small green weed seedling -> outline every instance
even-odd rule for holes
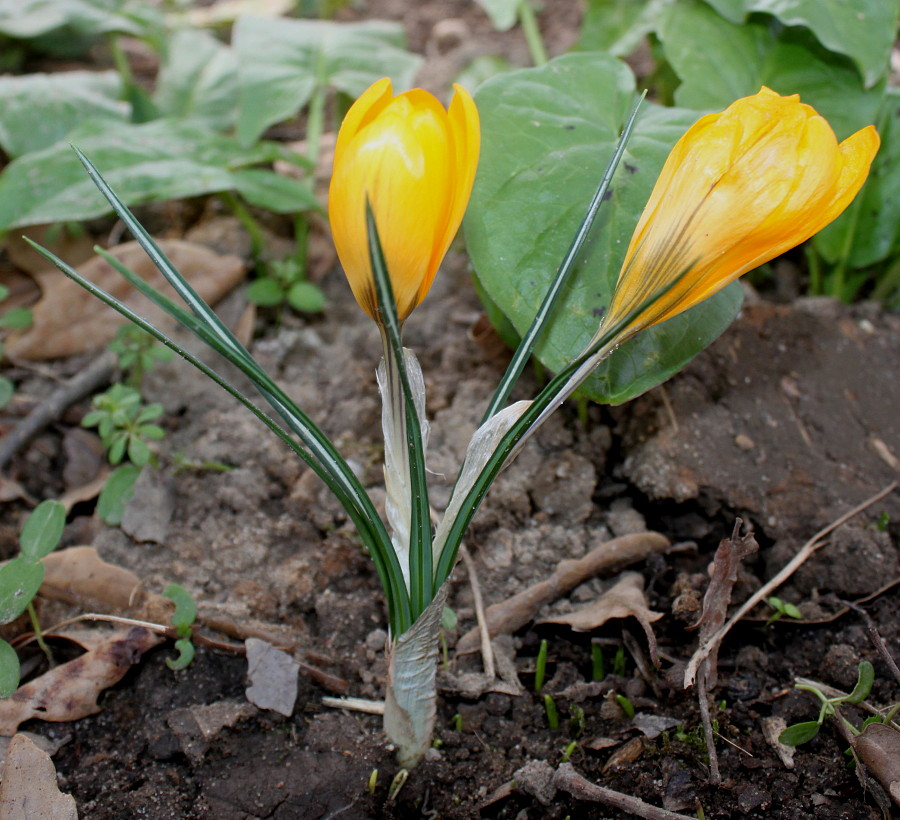
[[[629,699],[625,696],[620,694],[616,694],[615,697],[616,702],[623,711],[628,719],[631,720],[635,717],[635,710],[633,705]]]
[[[843,722],[852,734],[859,734],[859,730],[841,715],[839,707],[843,704],[858,704],[867,698],[874,682],[874,668],[869,661],[860,661],[858,668],[858,675],[856,685],[851,693],[829,698],[813,681],[800,680],[796,685],[796,689],[810,692],[818,698],[821,704],[818,719],[791,725],[783,730],[779,736],[779,741],[788,746],[798,746],[815,738],[827,718],[832,717]]]
[[[132,495],[135,484],[143,466],[156,463],[147,441],[161,439],[164,435],[163,429],[152,422],[164,412],[160,404],[143,405],[141,395],[135,388],[120,384],[115,384],[103,393],[96,395],[92,402],[95,409],[87,414],[82,421],[83,427],[96,427],[110,463],[115,466],[127,457],[129,463],[120,466],[111,473],[98,499],[97,511],[103,521],[114,526],[121,524],[126,504]]]
[[[559,726],[559,720],[558,711],[554,700],[550,694],[545,694],[543,698],[544,707],[547,719],[548,727],[552,730],[557,730]]]
[[[573,741],[567,745],[564,750],[559,763],[564,763],[569,761],[572,755],[577,748],[577,741]]]
[[[592,641],[591,648],[592,670],[592,681],[598,681],[603,680],[606,675],[602,648],[600,644]]]
[[[797,620],[802,620],[803,616],[800,610],[793,604],[786,602],[775,596],[771,596],[766,599],[766,603],[772,608],[773,613],[766,622],[766,626],[768,626],[784,617]]]
[[[584,710],[575,704],[570,707],[570,718],[569,723],[571,732],[575,738],[579,738],[584,734],[586,726],[586,720]]]
[[[52,658],[44,642],[32,600],[40,588],[45,572],[41,559],[54,550],[61,538],[65,523],[65,508],[59,502],[47,500],[43,502],[31,513],[22,530],[20,538],[20,554],[0,568],[0,624],[10,623],[27,611],[38,642],[52,664]],[[0,697],[9,697],[18,688],[20,676],[20,665],[15,651],[6,641],[0,640]]]
[[[136,326],[131,324],[121,327],[108,347],[117,355],[119,368],[127,375],[125,381],[128,386],[140,389],[145,374],[153,370],[157,364],[171,361],[174,357],[173,351],[157,342],[152,336]]]
[[[195,650],[192,640],[192,628],[197,612],[196,604],[190,594],[182,586],[175,584],[170,584],[163,590],[163,595],[174,602],[176,607],[172,615],[171,620],[179,637],[175,642],[175,648],[179,653],[176,658],[166,658],[166,665],[173,670],[181,670],[186,668],[194,658]]]
[[[545,639],[541,641],[537,658],[536,665],[534,685],[534,692],[539,693],[543,687],[545,679],[548,647],[548,641]]]
[[[624,646],[619,645],[614,658],[612,674],[619,677],[624,677],[626,672],[626,659]]]
[[[295,258],[288,258],[270,263],[265,266],[265,274],[257,278],[247,289],[247,298],[257,306],[282,308],[285,304],[302,313],[319,313],[325,308],[325,298],[320,288],[307,280],[304,266]]]
[[[144,405],[140,393],[135,389],[122,384],[115,384],[105,392],[95,396],[92,401],[94,409],[85,416],[82,422],[83,427],[96,427],[109,461],[113,466],[121,463],[125,457],[138,468],[156,462],[147,442],[163,438],[165,434],[162,428],[152,422],[164,412],[161,404]]]

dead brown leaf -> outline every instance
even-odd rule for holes
[[[56,820],[77,820],[78,816],[74,797],[59,792],[55,768],[49,756],[23,734],[17,734],[10,741],[0,783],[0,820],[33,820],[37,818],[52,818]]]
[[[561,561],[549,578],[524,590],[511,598],[486,608],[485,619],[491,637],[507,632],[513,632],[528,623],[542,606],[562,596],[584,581],[602,572],[613,570],[644,559],[651,553],[662,552],[670,545],[670,541],[658,532],[641,532],[618,537],[597,546],[582,558]],[[481,638],[478,628],[469,631],[458,641],[456,649],[460,654],[478,650]]]
[[[43,246],[73,266],[79,266],[94,256],[93,241],[87,233],[75,234],[56,225],[36,225],[18,229],[11,233],[6,239],[6,251],[10,260],[17,268],[33,277],[40,273],[55,270],[54,266],[24,240],[24,236]]]
[[[42,596],[70,603],[95,605],[105,611],[127,611],[132,604],[141,583],[137,575],[121,567],[104,562],[93,547],[79,546],[54,552],[42,559],[45,569],[45,575],[40,591]]]
[[[162,641],[161,637],[141,627],[132,627],[116,633],[96,649],[88,652],[74,660],[56,667],[21,687],[9,698],[0,702],[0,735],[13,735],[21,723],[32,718],[53,722],[60,722],[76,720],[101,711],[96,701],[100,693],[120,680],[132,665],[139,661],[144,652]]]
[[[44,271],[36,274],[43,295],[33,308],[33,325],[28,329],[9,338],[6,350],[10,356],[36,360],[51,359],[100,349],[112,339],[119,327],[127,321],[58,271]],[[208,303],[214,304],[244,278],[247,265],[237,256],[219,254],[205,247],[180,240],[161,240],[158,244],[176,267]],[[169,321],[162,311],[139,294],[102,257],[96,256],[78,268],[82,275],[143,315],[154,324],[159,325]],[[129,242],[112,248],[110,252],[136,273],[172,298],[177,298],[137,242]]]
[[[890,795],[895,804],[900,805],[900,732],[887,724],[871,723],[854,739],[853,747],[860,759]]]
[[[594,601],[568,614],[559,616],[541,619],[538,623],[551,623],[567,625],[577,631],[588,631],[597,628],[612,619],[621,619],[633,617],[640,623],[645,632],[654,663],[658,663],[657,645],[651,624],[663,617],[663,613],[654,612],[649,609],[643,590],[643,577],[638,572],[623,572],[615,584]]]
[[[601,774],[606,774],[609,770],[614,769],[633,763],[642,755],[644,748],[643,738],[635,737],[625,743],[612,754],[601,770]]]

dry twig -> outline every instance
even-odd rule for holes
[[[570,763],[563,763],[558,768],[553,779],[553,785],[579,799],[602,803],[646,820],[694,820],[689,816],[672,812],[649,804],[635,797],[611,790],[592,783],[577,773]]]
[[[588,578],[603,572],[612,571],[644,559],[650,554],[664,551],[671,543],[663,535],[653,532],[645,532],[622,536],[601,544],[579,559],[561,561],[549,578],[524,590],[511,598],[487,608],[485,618],[491,638],[502,633],[513,632],[528,623],[543,605],[560,597]],[[457,652],[462,654],[476,650],[480,642],[479,629],[472,629],[457,642]]]
[[[746,601],[725,625],[720,628],[710,639],[708,643],[698,648],[687,665],[684,676],[684,688],[694,684],[701,664],[712,652],[716,651],[724,638],[738,621],[742,618],[760,602],[770,595],[807,561],[811,555],[825,544],[823,539],[834,530],[895,490],[898,485],[895,481],[815,534],[781,570]]]
[[[483,661],[485,677],[492,682],[496,678],[493,649],[491,643],[491,637],[487,624],[480,587],[474,562],[465,544],[460,544],[460,554],[467,570],[472,591],[476,616],[481,639],[481,650]]]

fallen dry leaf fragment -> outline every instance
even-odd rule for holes
[[[9,356],[35,360],[52,359],[101,349],[113,338],[118,328],[127,321],[55,269],[35,274],[43,294],[33,308],[33,323],[30,328],[9,338],[6,349]],[[162,240],[157,244],[207,303],[215,304],[245,277],[246,263],[237,256],[219,254],[203,246],[179,240]],[[78,268],[79,273],[141,314],[157,326],[172,322],[162,311],[143,297],[100,256],[96,256]],[[177,297],[136,241],[128,242],[109,249],[113,255],[141,277],[177,301]]]
[[[900,732],[887,724],[871,723],[854,739],[853,748],[863,763],[887,791],[894,803],[900,806]]]
[[[104,611],[126,612],[132,604],[141,583],[137,575],[130,571],[102,560],[94,547],[78,546],[54,552],[42,559],[45,569],[45,575],[40,591],[42,596],[80,605],[90,604]]]
[[[227,700],[210,704],[174,710],[165,720],[177,738],[184,754],[195,764],[201,762],[207,751],[211,742],[223,728],[230,727],[256,713],[255,707],[249,703],[241,703]]]
[[[615,584],[608,589],[596,600],[568,614],[541,619],[538,623],[551,623],[567,625],[577,631],[589,631],[598,627],[610,620],[634,617],[641,625],[645,632],[654,663],[658,663],[657,645],[651,624],[663,617],[663,613],[654,612],[649,609],[643,590],[643,578],[638,572],[626,572],[621,574]]]
[[[671,545],[669,540],[657,532],[641,532],[618,537],[599,545],[581,558],[561,561],[549,578],[500,603],[488,607],[485,612],[485,618],[491,638],[505,632],[513,632],[528,623],[543,605],[557,599],[584,581],[602,572],[611,571],[644,559],[650,554],[661,552]],[[469,631],[458,641],[456,649],[460,654],[478,650],[481,638],[477,628]]]
[[[10,742],[2,772],[2,782],[0,786],[0,820],[36,820],[41,817],[56,820],[77,820],[78,815],[74,798],[59,791],[57,784],[56,770],[49,756],[24,735],[16,734]]]
[[[252,683],[246,690],[247,699],[259,708],[273,710],[287,717],[292,714],[297,695],[300,664],[289,654],[255,638],[248,638],[245,643],[248,663],[248,675]]]
[[[72,721],[99,712],[97,700],[100,693],[120,680],[132,665],[139,661],[144,652],[162,641],[161,637],[141,627],[132,627],[116,633],[97,648],[69,662],[56,667],[18,689],[10,698],[0,701],[0,735],[13,735],[22,721],[34,718],[52,722]]]

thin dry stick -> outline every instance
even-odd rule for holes
[[[491,638],[486,619],[480,587],[474,562],[466,546],[463,543],[460,547],[460,554],[467,570],[472,590],[477,621],[481,639],[481,650],[486,679],[493,681],[496,675],[493,651],[491,643]]]
[[[646,820],[695,820],[689,816],[675,813],[646,803],[638,798],[618,792],[596,785],[578,774],[570,763],[563,763],[558,768],[553,779],[554,786],[571,794],[579,799],[602,803]]]
[[[866,631],[870,641],[881,656],[897,681],[900,682],[900,669],[888,649],[884,640],[878,631],[872,619],[864,609],[854,603],[845,601],[840,601],[843,605],[857,613],[863,620]]]
[[[108,383],[115,371],[117,359],[112,352],[106,351],[95,359],[89,366],[58,388],[42,401],[0,441],[0,469],[5,468],[16,454],[47,426],[58,420],[69,407],[94,392],[100,387]]]
[[[895,481],[815,534],[798,552],[790,562],[746,601],[723,627],[710,637],[707,643],[697,649],[687,666],[684,677],[684,688],[693,685],[700,665],[720,644],[736,623],[754,607],[785,582],[816,551],[824,545],[823,538],[834,530],[895,490],[899,484]]]

